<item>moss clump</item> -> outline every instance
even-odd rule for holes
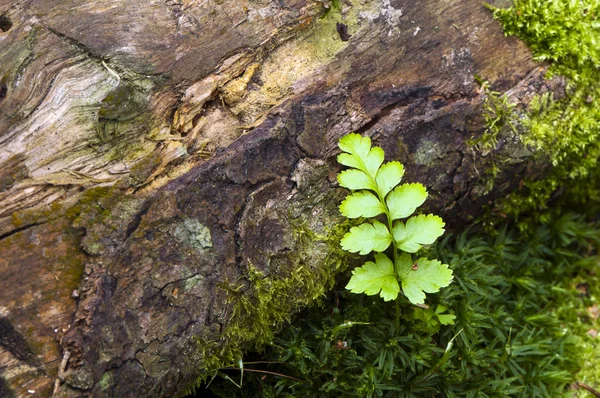
[[[266,275],[250,264],[242,281],[221,284],[221,289],[226,292],[228,303],[233,305],[224,330],[216,337],[198,338],[197,342],[202,360],[203,376],[189,388],[181,392],[182,396],[190,393],[208,377],[215,374],[220,369],[237,365],[249,349],[258,349],[272,343],[275,335],[291,318],[295,313],[309,305],[315,305],[335,283],[335,275],[346,266],[348,255],[339,248],[339,240],[347,228],[347,224],[339,228],[335,228],[325,235],[316,234],[305,225],[300,223],[293,226],[294,239],[301,248],[295,254],[272,259],[270,268],[280,270],[276,275]],[[311,250],[324,250],[328,251],[323,264],[311,265],[303,260],[312,257]],[[320,249],[313,248],[320,245]]]
[[[98,209],[100,201],[110,197],[115,197],[116,190],[110,187],[94,187],[83,192],[75,205],[71,206],[65,206],[61,201],[56,201],[48,206],[38,209],[29,209],[15,212],[11,215],[13,227],[19,228],[31,225],[40,224],[59,219],[63,219],[72,222],[78,218],[81,214],[93,209]]]
[[[59,202],[54,202],[50,205],[40,209],[28,209],[15,212],[11,214],[12,225],[17,228],[25,227],[31,225],[41,224],[59,218],[65,211],[63,205]]]
[[[112,384],[112,377],[110,372],[105,372],[102,376],[98,382],[98,384],[100,387],[102,391],[106,391]]]
[[[507,97],[502,95],[498,92],[491,90],[489,83],[477,75],[476,79],[485,95],[482,103],[483,111],[483,115],[486,127],[486,132],[479,138],[470,140],[467,144],[472,147],[482,150],[490,150],[496,148],[498,144],[499,134],[509,126],[512,132],[517,133],[515,115],[515,105],[510,102]]]
[[[598,197],[598,159],[600,155],[600,108],[597,104],[600,97],[600,34],[599,26],[600,3],[594,0],[569,1],[559,0],[513,0],[513,7],[508,9],[494,9],[494,17],[502,23],[507,35],[516,35],[525,41],[532,50],[534,57],[541,61],[551,61],[548,76],[562,75],[568,80],[566,98],[556,101],[548,94],[535,98],[529,106],[529,114],[517,117],[525,130],[521,137],[523,144],[535,149],[538,154],[549,159],[552,167],[547,177],[538,181],[525,181],[524,189],[508,197],[502,205],[504,212],[518,217],[527,213],[542,221],[546,221],[551,217],[545,210],[548,201],[559,193],[563,186],[569,186],[569,190],[563,194],[581,203],[591,197]]]
[[[107,203],[114,201],[119,194],[117,190],[111,187],[94,187],[83,192],[75,205],[65,210],[64,215],[68,220],[76,224],[83,222],[83,220],[89,218],[88,215],[91,211],[94,218],[103,213],[106,215]]]
[[[61,274],[62,282],[69,293],[78,288],[83,276],[85,264],[85,258],[82,252],[78,247],[79,239],[80,238],[77,233],[71,230],[66,230],[65,233],[68,244],[65,255],[58,259],[55,264],[55,268],[56,272]]]
[[[482,103],[483,113],[486,129],[483,135],[476,139],[471,139],[466,143],[474,150],[479,151],[484,158],[493,150],[495,156],[479,160],[477,173],[481,178],[481,183],[474,187],[474,191],[479,197],[491,192],[495,186],[502,190],[502,186],[498,187],[497,183],[502,173],[503,166],[515,163],[521,163],[531,156],[532,152],[522,144],[521,135],[524,130],[520,120],[524,117],[522,111],[504,95],[491,89],[490,83],[478,77],[476,79],[480,85],[481,89],[484,94]],[[506,178],[503,182],[507,185]]]
[[[53,222],[60,227],[73,246],[69,251],[68,259],[77,260],[77,264],[71,264],[72,261],[60,262],[68,275],[68,285],[74,289],[78,286],[81,276],[82,270],[79,246],[89,255],[99,255],[105,250],[107,245],[112,244],[111,235],[124,234],[127,224],[139,209],[143,200],[126,196],[121,190],[113,187],[96,187],[83,191],[76,204],[69,206],[57,201],[46,207],[40,209],[19,211],[12,214],[12,222],[14,227],[19,228],[28,226]],[[86,236],[81,237],[84,229],[86,230]]]

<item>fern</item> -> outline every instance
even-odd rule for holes
[[[346,288],[354,293],[364,293],[368,295],[379,295],[385,302],[397,299],[400,292],[400,285],[405,296],[414,304],[424,304],[425,293],[435,293],[452,282],[452,272],[446,264],[423,257],[416,259],[412,254],[416,253],[425,245],[431,244],[444,233],[444,222],[440,217],[433,215],[421,215],[410,217],[424,202],[429,194],[421,183],[400,184],[404,171],[403,165],[396,161],[383,164],[384,152],[380,147],[371,147],[371,139],[353,133],[340,138],[339,146],[343,153],[338,156],[338,162],[351,168],[338,174],[338,181],[341,186],[354,191],[346,197],[340,206],[341,213],[348,218],[372,218],[384,215],[387,225],[375,219],[354,227],[340,240],[343,250],[364,255],[375,252],[375,262],[370,261],[355,269]],[[393,260],[385,253],[391,247]],[[405,222],[400,220],[409,217]]]

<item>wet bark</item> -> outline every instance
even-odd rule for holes
[[[524,44],[506,36],[479,1],[345,0],[338,10],[328,1],[301,0],[211,1],[179,0],[136,2],[107,0],[55,2],[44,0],[0,1],[0,367],[0,395],[34,396],[172,396],[205,371],[206,350],[198,349],[198,338],[225,348],[236,302],[222,284],[241,286],[238,295],[253,292],[249,269],[267,278],[283,278],[301,266],[316,275],[309,291],[300,287],[280,306],[294,310],[293,300],[308,299],[325,288],[332,275],[345,267],[331,238],[341,219],[336,207],[345,193],[335,184],[337,139],[351,130],[368,135],[392,158],[406,164],[406,180],[423,182],[431,193],[425,209],[444,216],[449,229],[457,229],[481,213],[484,206],[518,187],[521,179],[538,171],[516,137],[505,137],[493,151],[477,151],[466,144],[486,131],[481,105],[483,94],[474,78],[480,76],[519,103],[548,88]],[[491,185],[486,171],[493,166],[500,170]]]

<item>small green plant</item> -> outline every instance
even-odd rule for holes
[[[347,218],[372,218],[384,215],[388,225],[375,219],[363,223],[352,228],[341,240],[342,249],[363,255],[375,252],[375,262],[369,261],[362,266],[353,270],[351,278],[346,288],[354,293],[364,293],[368,295],[380,295],[384,301],[394,300],[398,298],[401,283],[403,294],[414,304],[424,304],[425,294],[438,292],[440,288],[448,286],[452,280],[452,271],[438,260],[430,260],[424,257],[414,259],[413,254],[418,252],[424,245],[431,244],[444,233],[444,221],[438,216],[429,214],[410,217],[424,202],[429,194],[421,183],[400,184],[404,171],[403,165],[396,161],[384,163],[384,151],[379,147],[372,147],[370,138],[353,133],[340,138],[339,147],[343,152],[338,157],[338,162],[351,168],[341,172],[338,176],[338,181],[341,186],[354,191],[346,197],[340,206],[341,213]],[[393,261],[385,252],[391,246]],[[405,222],[399,221],[409,217]]]
[[[515,124],[518,115],[515,111],[516,105],[510,102],[508,96],[499,92],[492,90],[489,82],[483,79],[479,75],[474,77],[484,94],[482,105],[483,109],[483,116],[485,121],[486,129],[485,133],[477,139],[472,138],[467,143],[469,146],[478,150],[490,150],[495,149],[498,145],[498,136],[503,128],[507,125],[516,135],[517,131]]]

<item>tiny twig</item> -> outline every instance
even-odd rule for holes
[[[94,183],[99,183],[110,182],[113,180],[109,179],[99,179],[92,176],[88,174],[74,170],[64,168],[60,171],[68,172],[67,173],[77,178],[84,179]]]
[[[276,361],[252,361],[250,362],[244,362],[244,365],[255,364],[278,364],[287,365],[287,363],[286,362]]]
[[[116,72],[108,66],[104,60],[102,60],[102,64],[107,70],[110,74],[116,78],[120,84],[121,78],[117,72]]]
[[[55,383],[54,385],[53,396],[57,393],[60,387],[61,380],[64,378],[64,373],[68,363],[68,361],[70,357],[70,351],[64,351],[63,356]]]
[[[600,398],[600,392],[597,391],[591,387],[581,382],[575,382],[575,385],[580,388],[582,388],[586,390],[595,396]]]
[[[249,369],[245,368],[244,370],[245,372],[249,372],[262,373],[271,375],[290,379],[296,381],[300,382],[304,382],[303,380],[290,376],[283,374],[263,370],[255,369]],[[222,370],[240,370],[238,369],[233,367],[230,367],[226,368],[222,368]]]
[[[234,25],[233,28],[234,29],[240,25],[248,20],[248,19],[247,15],[246,17]]]

